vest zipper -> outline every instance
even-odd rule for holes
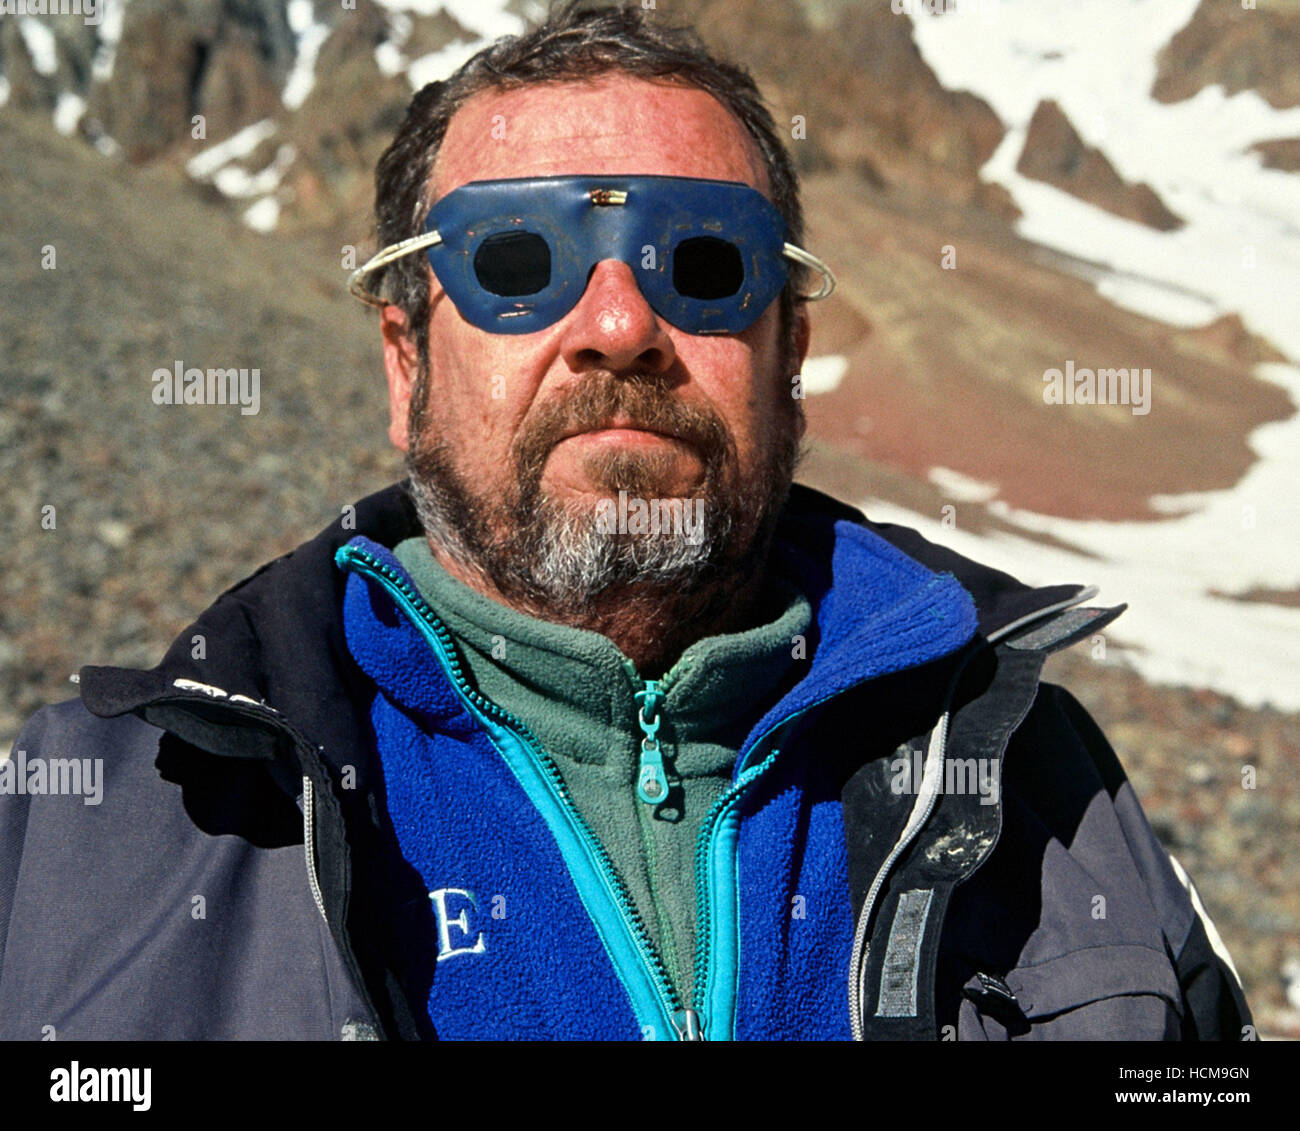
[[[681,1040],[686,1041],[703,1041],[704,1037],[700,1024],[699,1014],[693,1009],[686,1009],[674,1017],[674,1022]]]
[[[415,624],[433,635],[448,675],[461,696],[482,713],[505,725],[524,745],[596,865],[599,876],[620,914],[619,927],[629,935],[643,974],[653,986],[657,996],[661,1025],[651,1026],[651,1039],[657,1039],[661,1031],[681,1040],[690,1029],[689,1014],[670,983],[641,918],[606,852],[572,801],[557,767],[524,722],[475,691],[464,677],[452,635],[420,595],[393,569],[358,547],[344,545],[335,556],[339,563],[380,583],[412,618]],[[620,980],[627,984],[624,971],[619,970]],[[644,1029],[646,1019],[637,1017]]]
[[[714,1034],[713,1039],[731,1039],[734,1033],[738,968],[734,962],[739,950],[739,924],[735,917],[738,896],[735,839],[724,841],[721,833],[735,831],[739,803],[756,782],[770,770],[781,753],[774,739],[784,736],[817,703],[804,708],[773,725],[738,756],[739,774],[730,789],[719,797],[701,825],[696,847],[695,870],[697,919],[694,976],[694,1004],[701,1006],[706,1029]],[[756,764],[745,768],[755,752],[772,741],[772,750]],[[721,954],[727,958],[727,969],[719,969],[719,963],[711,960]],[[720,897],[725,893],[730,899],[725,907]]]
[[[930,817],[941,791],[951,710],[958,684],[970,659],[969,655],[956,669],[946,690],[943,713],[931,733],[916,802],[900,836],[878,871],[869,889],[856,922],[850,960],[848,981],[849,1017],[853,1041],[861,1041],[865,1039],[866,977],[867,963],[870,951],[869,929],[871,914],[890,870]],[[1020,618],[989,635],[986,642],[991,644],[1036,621],[1045,620],[1095,595],[1097,590],[1092,587],[1066,600]]]
[[[730,837],[724,854],[720,835],[743,795],[771,768],[780,752],[775,746],[760,763],[744,769],[754,752],[825,700],[812,704],[773,725],[737,757],[741,772],[731,788],[717,800],[700,828],[695,863],[697,918],[693,1001],[685,1005],[672,987],[642,919],[607,853],[575,806],[554,762],[523,721],[472,689],[463,673],[453,637],[434,611],[400,574],[361,548],[348,544],[336,551],[336,563],[380,583],[426,635],[436,641],[435,652],[460,695],[483,714],[504,725],[525,746],[597,867],[620,915],[620,926],[631,938],[641,969],[655,988],[664,1031],[681,1040],[730,1039],[734,1030],[735,982],[739,932],[734,915],[720,915],[715,896],[721,886],[735,899],[735,845]],[[724,949],[727,956],[727,985],[715,986],[711,980],[720,974],[711,958]],[[621,981],[627,986],[625,972],[611,954]]]

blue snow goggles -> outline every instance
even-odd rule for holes
[[[360,286],[366,274],[425,247],[434,273],[463,318],[480,329],[495,334],[526,334],[552,325],[577,305],[597,264],[610,258],[628,263],[650,308],[673,325],[691,334],[733,334],[748,328],[780,293],[788,279],[788,260],[806,265],[822,274],[822,287],[807,300],[826,298],[835,286],[834,276],[820,259],[785,241],[786,227],[779,210],[757,190],[739,182],[652,175],[568,176],[472,181],[441,198],[428,213],[424,234],[387,247],[350,276],[351,293],[375,306],[384,301]]]

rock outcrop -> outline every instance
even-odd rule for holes
[[[1189,23],[1172,38],[1158,56],[1158,71],[1151,95],[1161,102],[1174,102],[1190,97],[1205,86],[1222,85],[1228,94],[1253,89],[1277,109],[1300,105],[1300,4],[1295,0],[1265,0],[1248,8],[1239,3],[1220,0],[1202,0]]]
[[[1168,209],[1153,190],[1144,183],[1133,184],[1125,181],[1101,151],[1086,144],[1058,104],[1051,100],[1039,102],[1031,119],[1017,169],[1022,175],[1047,183],[1114,214],[1163,231],[1176,230],[1184,222]]]

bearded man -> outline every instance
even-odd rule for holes
[[[529,35],[502,40],[417,96],[377,171],[377,219],[383,250],[353,276],[353,292],[378,307],[394,444],[406,452],[411,480],[348,508],[342,521],[220,597],[149,672],[83,668],[79,701],[38,712],[17,743],[25,759],[103,757],[104,803],[92,811],[52,796],[0,798],[0,1024],[6,1037],[123,1037],[741,1039],[1240,1038],[1249,1017],[1234,971],[1186,876],[1157,842],[1109,746],[1073,698],[1037,679],[1046,654],[1098,630],[1121,610],[1088,607],[1081,585],[1034,589],[792,483],[803,427],[798,375],[811,341],[808,302],[831,293],[832,272],[805,247],[796,175],[752,79],[636,9],[567,8]]]

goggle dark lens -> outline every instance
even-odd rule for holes
[[[743,260],[737,247],[728,241],[714,237],[687,238],[678,245],[673,255],[673,288],[683,297],[704,300],[714,300],[728,297],[738,293],[744,283],[745,273]]]
[[[505,297],[524,296],[539,293],[547,287],[551,278],[551,253],[547,241],[538,234],[526,232],[508,232],[490,235],[479,245],[474,258],[474,271],[479,284],[490,293]]]

